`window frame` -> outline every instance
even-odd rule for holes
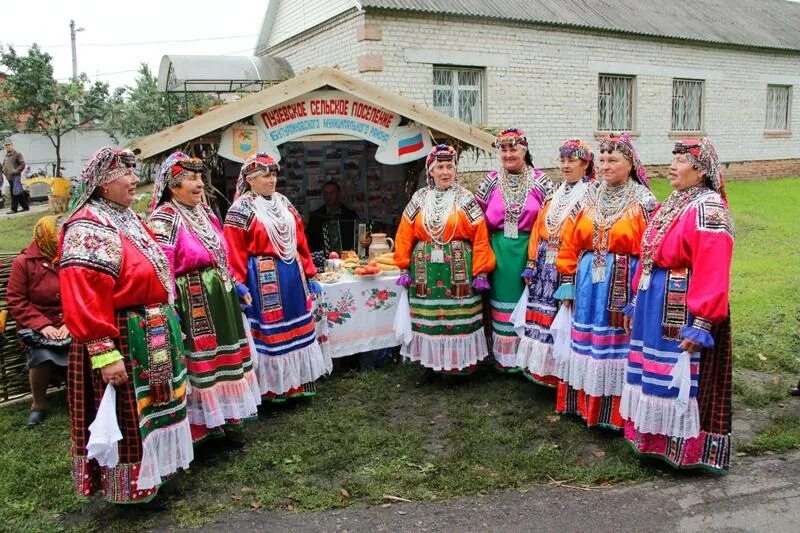
[[[765,124],[764,128],[765,132],[777,132],[782,133],[791,131],[791,117],[792,95],[792,85],[780,84],[767,84],[765,111]],[[785,107],[783,128],[774,126],[778,124],[770,124],[770,118],[774,119],[777,113],[771,113],[771,106],[773,103],[770,95],[771,91],[777,89],[782,89],[786,91],[786,103]]]
[[[434,64],[432,70],[431,76],[432,84],[432,108],[454,119],[475,126],[483,126],[486,122],[486,69],[482,67]],[[465,89],[473,90],[477,87],[478,95],[478,103],[476,107],[479,116],[477,121],[468,121],[460,116],[459,97],[462,86]],[[452,97],[451,114],[436,106],[435,94],[437,90],[444,90],[445,88],[450,91]],[[463,85],[459,83],[459,72],[477,73],[478,77],[478,81],[477,85]],[[448,71],[451,75],[451,83],[448,85],[436,84],[436,71]]]
[[[670,131],[676,133],[685,133],[689,132],[698,133],[702,133],[704,125],[705,95],[705,80],[701,79],[687,78],[672,78],[672,85],[671,108],[671,116]],[[687,88],[689,84],[697,84],[700,89],[697,106],[697,128],[686,126],[686,120],[687,110],[689,106],[688,95],[686,92],[682,95],[676,95],[676,85],[684,84]],[[684,127],[677,127],[681,125],[676,124],[676,97],[683,96],[687,100],[684,104]]]
[[[636,107],[637,97],[637,76],[630,74],[608,73],[598,73],[597,98],[597,132],[620,132],[622,131],[631,132],[635,131],[637,119]],[[612,78],[630,80],[629,86],[628,107],[628,111],[626,119],[629,120],[629,124],[623,127],[613,124],[613,113],[610,113],[609,123],[603,123],[603,116],[601,112],[601,99],[604,95],[601,92],[604,78]],[[613,92],[607,95],[608,99],[613,99]]]

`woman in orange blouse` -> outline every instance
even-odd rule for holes
[[[495,268],[495,258],[491,249],[483,213],[473,194],[456,183],[457,154],[453,146],[437,145],[426,160],[430,185],[416,192],[406,207],[396,236],[395,263],[402,269],[411,269],[402,274],[397,283],[410,288],[409,299],[413,334],[411,340],[402,346],[401,355],[420,363],[426,369],[417,382],[418,386],[430,380],[435,372],[465,374],[473,371],[478,362],[489,354],[483,329],[481,297],[476,292],[490,289],[486,276]]]
[[[600,145],[599,170],[602,181],[589,189],[584,207],[575,219],[567,221],[556,265],[562,276],[562,284],[553,296],[569,306],[574,300],[574,311],[569,359],[563,366],[562,381],[558,388],[556,411],[560,413],[576,413],[591,426],[601,426],[621,430],[623,423],[619,411],[630,337],[625,331],[623,308],[631,301],[631,280],[637,266],[641,240],[649,214],[655,208],[656,202],[648,187],[647,173],[628,134],[604,137]]]

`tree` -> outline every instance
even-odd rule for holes
[[[158,91],[157,81],[147,64],[141,63],[134,86],[116,90],[110,99],[108,115],[103,127],[106,132],[113,136],[120,133],[129,138],[142,137],[162,130],[176,123],[182,122],[200,113],[204,112],[214,103],[214,99],[206,94],[188,94],[185,98]]]
[[[52,57],[34,44],[25,56],[19,56],[12,46],[6,51],[0,48],[0,63],[7,68],[6,79],[2,86],[3,97],[0,101],[0,120],[11,132],[22,131],[38,132],[48,138],[54,147],[56,156],[56,170],[61,168],[61,146],[64,135],[92,120],[102,119],[108,111],[108,85],[100,82],[90,83],[85,73],[68,83],[59,83],[53,78]],[[75,105],[79,110],[79,117],[75,117]]]

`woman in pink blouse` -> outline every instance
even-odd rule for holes
[[[716,151],[708,138],[676,142],[669,178],[674,191],[654,214],[644,233],[640,262],[632,284],[637,292],[633,304],[626,305],[627,325],[632,331],[620,411],[625,423],[625,437],[638,452],[660,458],[677,468],[698,468],[714,472],[726,471],[730,465],[732,369],[729,301],[731,261],[734,243],[734,232]]]

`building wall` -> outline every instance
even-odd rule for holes
[[[318,0],[285,0],[279,2],[274,25],[271,32],[268,46],[273,46],[290,37],[305,30],[313,27],[342,12],[352,8],[353,4],[352,0],[326,0],[322,2]]]
[[[432,69],[434,64],[485,67],[484,111],[488,128],[519,126],[526,130],[537,166],[554,167],[559,144],[565,138],[577,136],[596,142],[598,77],[600,73],[635,75],[634,136],[645,163],[664,164],[671,160],[671,148],[675,135],[670,135],[672,78],[704,79],[703,132],[713,140],[723,161],[789,160],[780,166],[800,175],[800,106],[796,101],[800,88],[800,53],[794,53],[685,43],[585,31],[550,28],[528,24],[450,16],[384,12],[350,12],[291,39],[268,52],[288,58],[296,72],[311,66],[337,64],[346,72],[426,105],[432,105]],[[768,83],[793,85],[790,125],[792,135],[770,136],[765,134],[766,93]],[[468,168],[490,167],[496,161],[491,157],[469,158]],[[357,40],[365,35],[363,27],[371,28],[370,39]],[[362,68],[380,63],[381,69]]]

